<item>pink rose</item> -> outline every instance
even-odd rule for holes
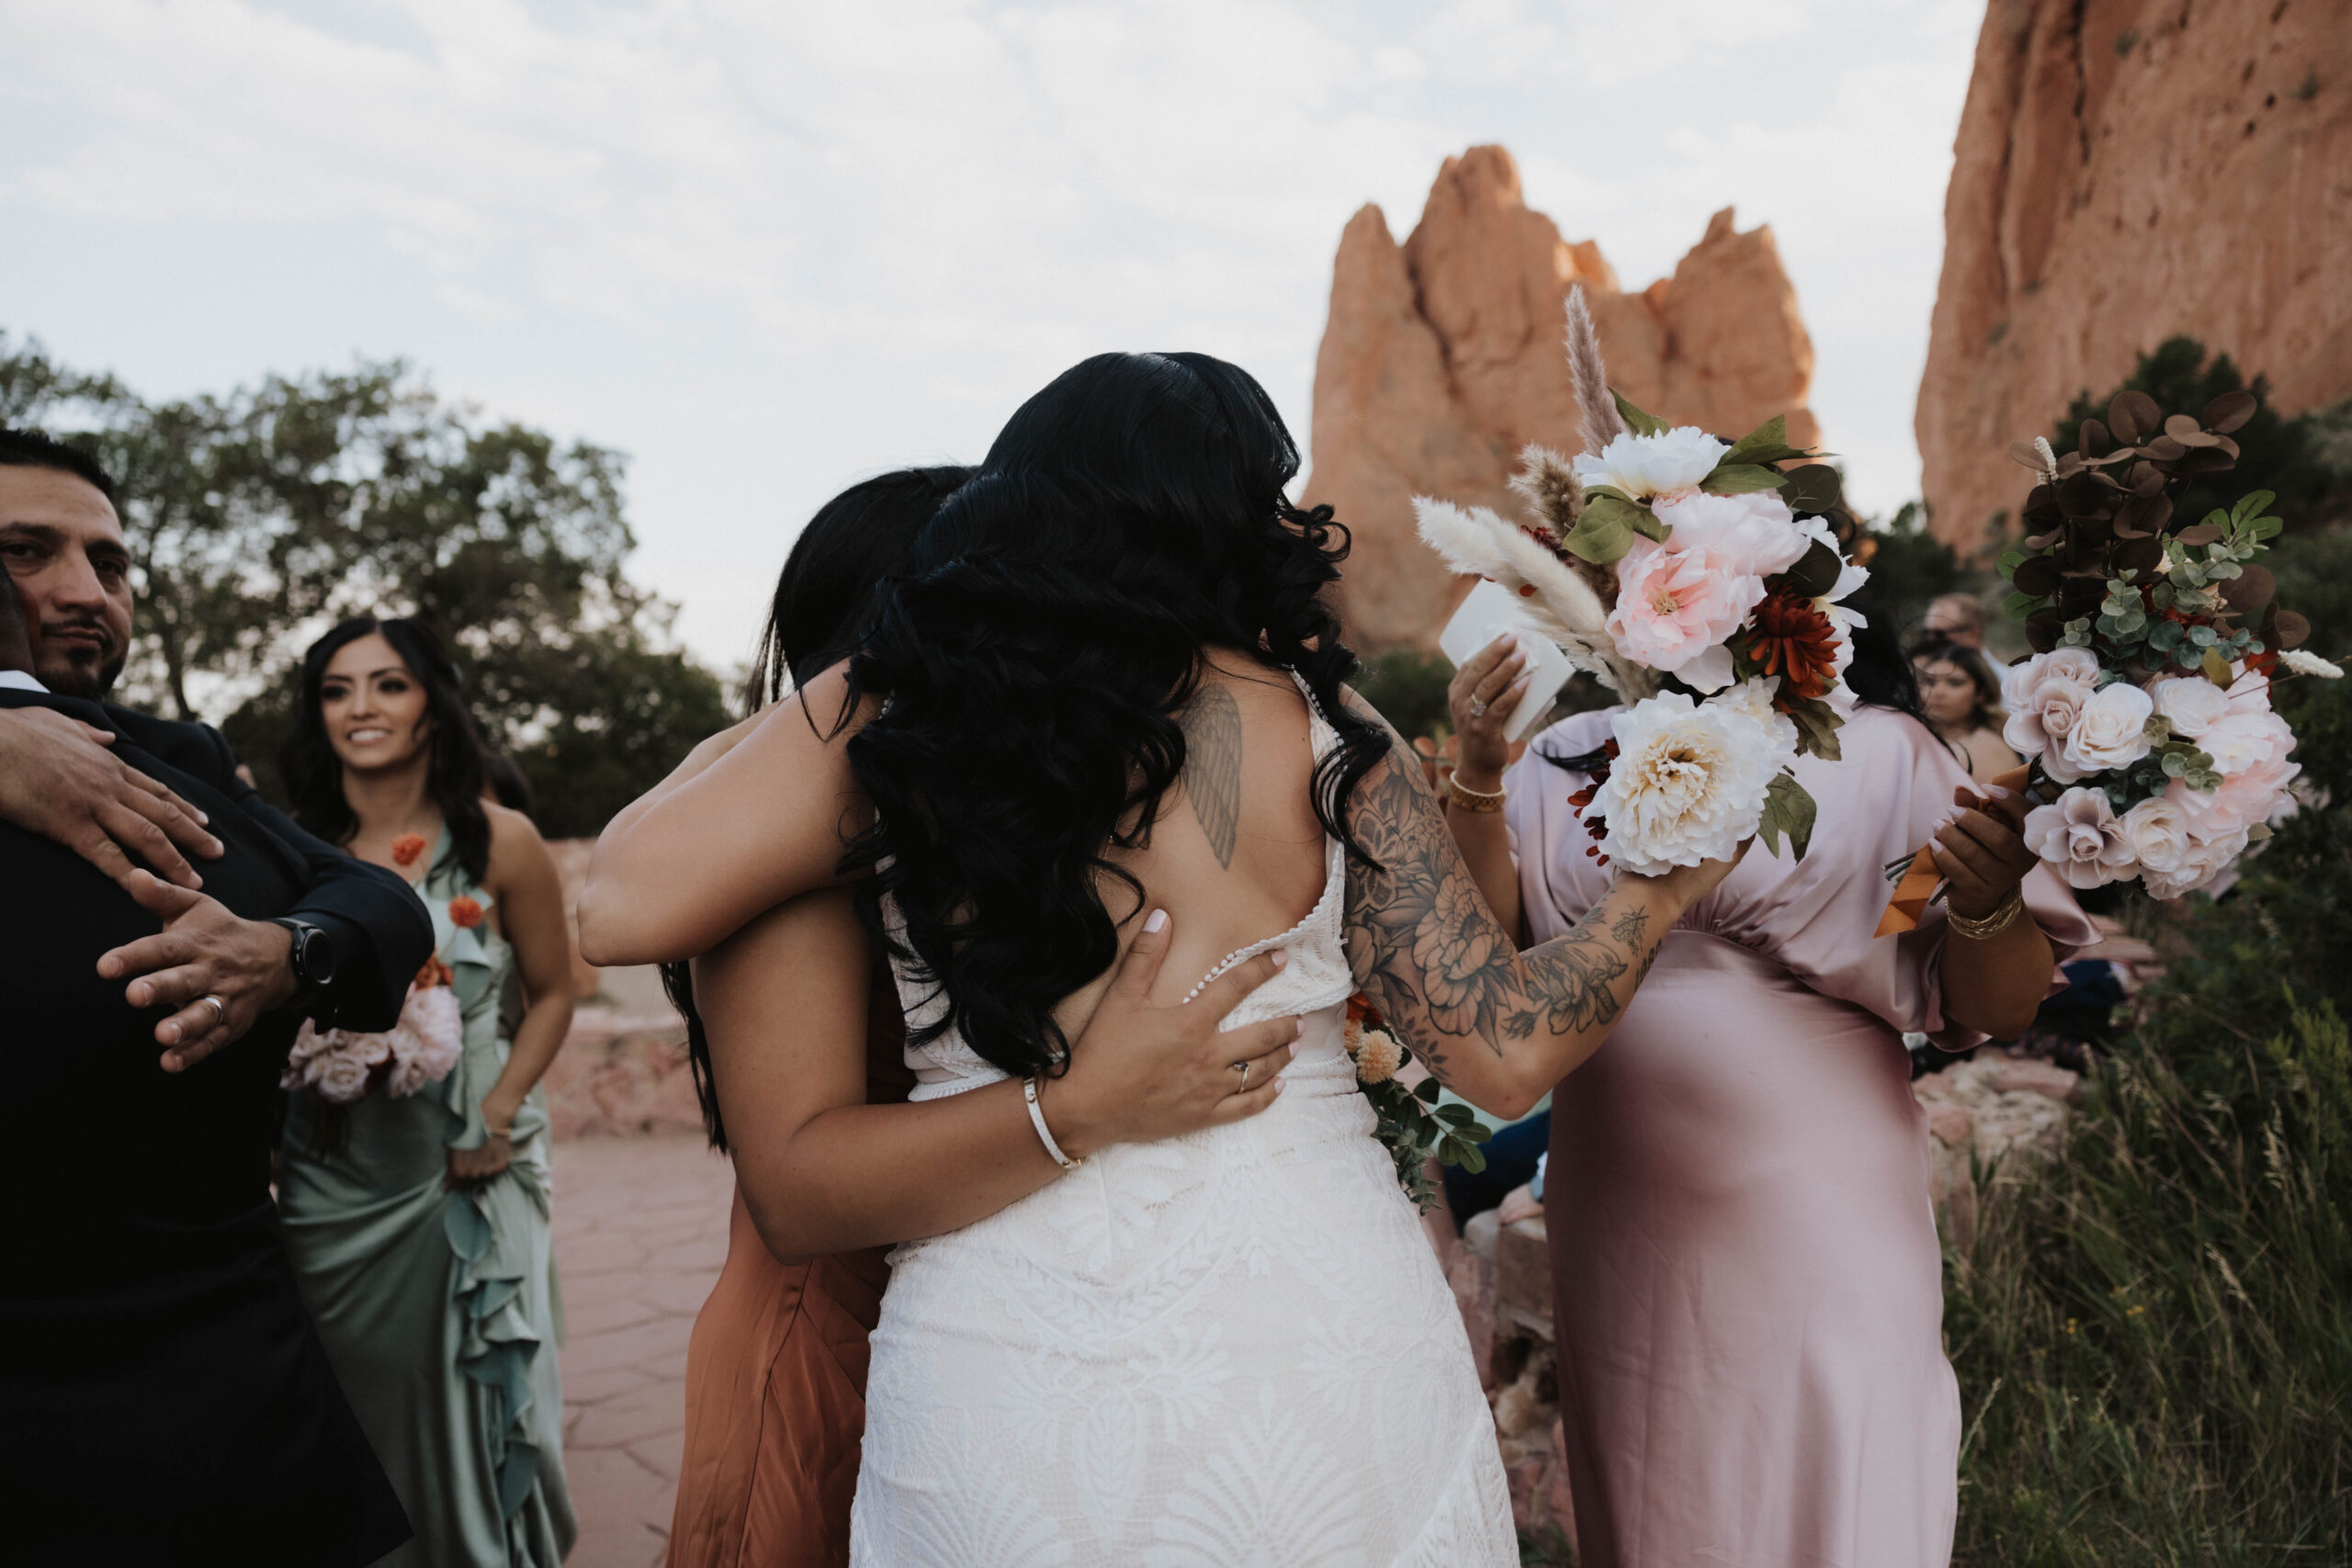
[[[2116,832],[2116,819],[2107,795],[2101,790],[2077,787],[2064,791],[2054,804],[2036,807],[2026,818],[2023,836],[2029,848],[2076,888],[2093,887],[2135,875],[2132,855]]]
[[[2002,734],[2009,746],[2029,758],[2055,752],[2083,707],[2095,694],[2101,669],[2097,656],[2086,649],[2065,646],[2008,668],[2002,676],[2003,702],[2009,714]]]
[[[361,1059],[356,1051],[347,1049],[334,1052],[316,1060],[312,1082],[320,1097],[337,1105],[354,1103],[366,1095],[372,1063]]]
[[[2216,771],[2227,776],[2261,765],[2283,761],[2295,744],[2295,737],[2286,723],[2270,712],[2233,712],[2211,726],[2198,740],[2199,747],[2213,759]]]
[[[2271,685],[2271,676],[2259,671],[2248,671],[2242,661],[2233,665],[2234,677],[2226,693],[2231,710],[2234,713],[2267,713],[2272,711],[2268,694]]]
[[[2300,764],[2274,758],[2223,776],[2220,788],[2212,793],[2190,790],[2184,781],[2175,780],[2165,795],[2188,813],[2191,834],[2204,841],[2215,843],[2294,810],[2294,801],[2287,787],[2301,772]]]
[[[1766,592],[1761,575],[1742,571],[1703,547],[1675,549],[1638,537],[1618,565],[1619,597],[1606,625],[1622,655],[1654,669],[1675,673],[1721,648]],[[1729,679],[1730,660],[1723,657],[1722,679],[1713,681],[1709,690]]]
[[[2188,813],[2177,804],[2161,795],[2139,801],[2117,819],[2113,833],[2120,847],[2127,851],[2153,892],[2164,879],[2178,877],[2182,871],[2196,862]]]
[[[1670,525],[1666,548],[1675,551],[1705,550],[1736,573],[1761,578],[1789,570],[1807,552],[1810,543],[1779,493],[1766,491],[1725,497],[1695,491],[1653,502],[1657,520]]]

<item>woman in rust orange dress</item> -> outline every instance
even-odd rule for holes
[[[728,1260],[694,1327],[688,1352],[685,1438],[669,1549],[669,1568],[844,1562],[864,1421],[867,1343],[888,1273],[882,1247],[780,1262],[762,1240],[739,1185],[731,1204]],[[917,532],[970,470],[946,467],[895,471],[853,487],[820,509],[801,532],[781,573],[747,695],[755,710],[779,699],[791,683],[847,656],[876,580],[900,566]],[[797,1021],[802,1027],[865,1031],[868,1103],[903,1100],[913,1080],[900,1060],[902,1021],[887,968],[869,964],[868,986],[829,984]],[[707,1033],[687,964],[663,964],[664,982],[688,1022],[691,1065],[713,1147],[729,1152]],[[754,721],[749,720],[699,747],[671,782],[674,784],[718,759]]]

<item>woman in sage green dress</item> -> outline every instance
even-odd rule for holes
[[[462,1021],[462,1043],[446,1076],[398,1095],[379,1068],[363,1099],[336,1106],[307,1086],[289,1097],[279,1199],[287,1249],[337,1375],[410,1517],[415,1540],[385,1562],[404,1568],[555,1568],[577,1535],[561,1457],[560,1305],[550,1245],[548,1124],[539,1080],[565,1036],[571,1010],[571,946],[554,862],[526,817],[482,800],[481,750],[451,663],[432,634],[414,622],[361,617],[340,624],[306,654],[300,710],[281,765],[301,821],[357,856],[411,877],[435,922],[437,949],[416,985],[449,987]],[[510,1043],[501,1031],[501,993],[517,966],[528,1004]]]

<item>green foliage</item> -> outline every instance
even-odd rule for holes
[[[2269,404],[2267,379],[2257,374],[2250,384],[2225,354],[2208,358],[2199,342],[2184,335],[2172,337],[2141,358],[2129,378],[2102,396],[2080,393],[2052,431],[2053,448],[2061,454],[2075,451],[2081,424],[2087,418],[2101,418],[2116,392],[2144,391],[2165,411],[2196,413],[2223,393],[2250,389],[2258,402],[2255,415],[2231,434],[2241,452],[2234,468],[2201,477],[2176,500],[2176,514],[2199,518],[2215,510],[2228,511],[2255,489],[2269,489],[2290,530],[2321,527],[2352,514],[2352,464],[2342,450],[2352,411],[2344,406],[2283,419]]]
[[[86,445],[117,476],[139,583],[139,623],[119,698],[178,717],[215,716],[269,788],[302,646],[334,620],[358,612],[419,615],[445,632],[466,671],[486,738],[515,757],[537,793],[542,829],[556,837],[590,834],[727,718],[718,681],[667,643],[669,607],[627,580],[622,564],[635,544],[624,514],[620,455],[509,423],[484,423],[472,409],[446,402],[400,363],[267,380],[224,395],[149,405],[110,377],[84,375],[51,362],[36,344],[0,337],[0,424],[39,424]]]
[[[1447,692],[1454,668],[1443,655],[1409,649],[1397,649],[1366,658],[1354,683],[1362,695],[1408,740],[1428,738],[1441,739],[1452,732]]]
[[[1973,1247],[1949,1260],[1946,1325],[1966,1417],[1957,1563],[2064,1568],[2098,1564],[2284,1564],[2334,1561],[2352,1534],[2352,1048],[2340,1014],[2325,1007],[2290,1012],[2287,1028],[2257,1043],[2232,1040],[2229,1088],[2199,1089],[2147,1040],[2106,1065],[2063,1162],[2034,1181],[1994,1185]]]
[[[1982,573],[1964,572],[1952,547],[1928,532],[1924,506],[1915,502],[1904,504],[1890,520],[1872,524],[1864,538],[1872,547],[1865,564],[1872,575],[1867,591],[1871,600],[1890,615],[1894,635],[1906,644],[1916,636],[1930,604],[1939,595],[1957,591],[1975,592],[1990,582]]]

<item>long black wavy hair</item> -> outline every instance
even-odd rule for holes
[[[779,574],[771,606],[743,692],[747,707],[765,706],[850,655],[869,622],[877,586],[884,577],[905,569],[917,536],[944,500],[972,476],[969,467],[940,466],[895,470],[851,487],[823,505],[801,530]],[[717,1094],[707,1034],[695,1000],[690,966],[682,961],[659,966],[665,992],[687,1025],[690,1070],[711,1146],[724,1153],[729,1146]]]
[[[1175,716],[1195,694],[1209,647],[1298,671],[1341,739],[1314,776],[1314,806],[1326,829],[1361,853],[1345,824],[1348,795],[1387,747],[1386,733],[1343,705],[1340,688],[1357,666],[1320,592],[1337,579],[1349,537],[1325,506],[1304,512],[1285,498],[1300,453],[1265,391],[1239,367],[1200,354],[1107,354],[1082,361],[1026,402],[1001,433],[978,475],[942,507],[908,570],[884,586],[873,628],[851,666],[853,689],[885,705],[847,743],[847,756],[878,816],[842,860],[869,929],[940,988],[945,1015],[910,1034],[918,1045],[954,1027],[975,1052],[1012,1075],[1059,1072],[1068,1047],[1052,1009],[1111,966],[1119,942],[1101,883],[1123,882],[1140,906],[1141,885],[1104,858],[1108,848],[1141,845],[1184,763],[1185,739]],[[885,929],[886,897],[903,926]]]
[[[461,674],[435,633],[417,619],[359,615],[343,620],[305,651],[293,729],[280,750],[279,767],[300,823],[330,842],[346,844],[359,826],[343,790],[342,764],[330,743],[322,714],[322,683],[328,663],[344,647],[372,634],[381,634],[425,693],[430,753],[428,788],[449,832],[450,847],[441,864],[455,863],[477,884],[487,873],[491,832],[484,805],[483,744],[466,702]]]

